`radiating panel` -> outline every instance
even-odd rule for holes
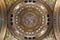
[[[57,39],[58,40],[60,40],[60,0],[57,0],[54,10],[54,18],[53,16],[54,20],[54,24],[53,22],[54,26],[55,35]]]
[[[6,19],[7,19],[6,12],[5,5],[3,0],[0,0],[0,40],[3,40],[6,32],[6,30],[7,24],[6,26],[7,22]]]

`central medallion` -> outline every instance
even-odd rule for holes
[[[23,24],[28,27],[30,28],[35,26],[37,21],[37,17],[34,13],[30,12],[26,13],[23,17]]]

